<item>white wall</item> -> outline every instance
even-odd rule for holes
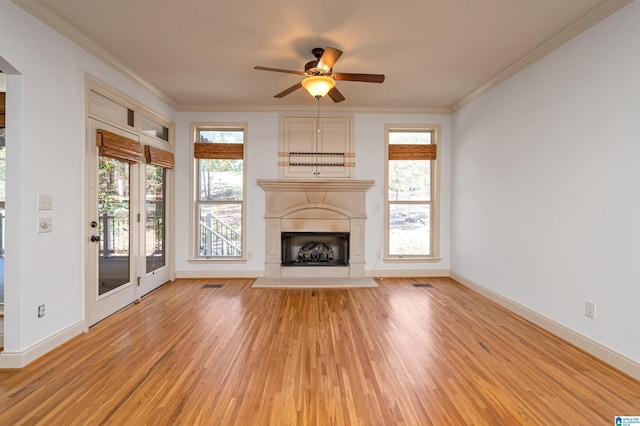
[[[85,224],[85,73],[89,73],[151,109],[177,122],[176,134],[175,209],[175,268],[179,274],[209,276],[224,274],[239,276],[258,276],[264,273],[265,236],[264,221],[264,192],[256,183],[257,179],[278,177],[277,164],[279,113],[178,113],[145,90],[89,54],[7,0],[0,0],[0,66],[7,73],[7,210],[4,351],[0,356],[0,366],[20,366],[84,329],[84,252],[88,233]],[[191,121],[245,122],[249,123],[247,155],[248,180],[247,205],[249,214],[247,224],[248,248],[252,258],[245,264],[201,264],[189,262],[189,220],[190,188],[189,125]],[[366,253],[366,268],[374,270],[447,270],[449,266],[449,202],[446,194],[441,205],[441,263],[385,265],[375,259],[381,249],[382,211],[375,210],[375,204],[382,201],[384,123],[415,123],[440,124],[442,128],[442,188],[444,195],[449,192],[450,117],[434,115],[372,114],[355,114],[357,162],[356,179],[375,179],[368,202],[367,240],[372,242]],[[53,217],[53,233],[36,234],[37,219],[46,214],[36,209],[37,194],[52,194],[54,209],[45,215]],[[37,306],[46,305],[46,317],[37,319]]]
[[[640,362],[640,341],[638,333],[638,304],[640,300],[640,141],[640,24],[640,3],[634,2],[456,113],[453,118],[451,257],[452,270],[636,362]],[[588,319],[584,314],[585,299],[597,303],[597,319]]]
[[[144,90],[87,53],[7,0],[0,0],[0,65],[7,75],[7,171],[6,208],[7,214],[5,290],[5,349],[0,360],[23,355],[47,339],[84,328],[84,283],[85,212],[84,195],[85,109],[85,71],[92,74],[158,112],[174,120],[177,113]],[[53,233],[37,235],[37,218],[45,215],[53,217]],[[36,209],[37,194],[52,194],[53,210],[45,213]],[[37,318],[37,306],[46,305],[46,317]]]
[[[264,276],[265,262],[265,193],[255,180],[278,178],[279,125],[279,113],[266,112],[238,113],[186,113],[180,113],[176,130],[176,189],[175,266],[178,277],[251,277]],[[396,275],[413,274],[425,275],[432,271],[435,275],[449,270],[449,223],[450,147],[451,143],[450,115],[404,114],[356,114],[354,116],[355,134],[355,179],[375,180],[375,184],[367,193],[367,207],[365,268],[371,275],[392,273]],[[248,122],[247,163],[247,245],[251,258],[245,263],[231,262],[221,263],[189,261],[190,190],[190,141],[190,122]],[[442,191],[441,214],[441,261],[436,263],[386,263],[377,259],[377,252],[383,252],[383,231],[384,227],[383,202],[384,164],[384,125],[388,123],[410,123],[437,124],[441,126],[441,187]],[[321,115],[337,114],[329,109],[321,109]]]

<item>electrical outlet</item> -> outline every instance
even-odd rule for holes
[[[45,305],[43,304],[38,306],[38,318],[41,318],[45,316]]]
[[[52,219],[53,218],[49,217],[38,218],[38,228],[37,232],[40,233],[48,233],[52,232]]]
[[[585,300],[585,316],[594,319],[596,318],[596,307],[595,303],[587,300],[586,302]]]

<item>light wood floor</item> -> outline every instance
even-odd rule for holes
[[[36,424],[191,425],[550,425],[563,424],[610,425],[616,415],[640,415],[640,384],[448,279],[385,279],[374,289],[251,289],[252,280],[177,280],[93,327],[89,333],[78,337],[21,370],[0,372],[0,425]],[[432,288],[415,288],[412,283],[432,283]],[[204,284],[224,283],[222,288],[203,288]]]

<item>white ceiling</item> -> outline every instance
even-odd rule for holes
[[[454,110],[472,96],[495,84],[630,1],[626,0],[365,0],[296,0],[217,0],[13,0],[18,4],[76,41],[127,72],[138,76],[180,109],[201,110],[220,108],[227,109],[267,106],[315,105],[315,100],[302,89],[282,99],[272,97],[302,79],[297,75],[253,70],[255,65],[303,71],[305,62],[313,60],[311,48],[331,46],[345,51],[334,67],[334,72],[379,73],[387,75],[384,84],[340,81],[336,85],[347,99],[340,106],[398,108],[422,110]],[[333,103],[327,96],[322,105]]]

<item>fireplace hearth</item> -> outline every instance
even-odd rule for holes
[[[341,232],[283,232],[281,235],[282,261],[282,266],[344,266],[348,265],[349,246],[349,233]]]

